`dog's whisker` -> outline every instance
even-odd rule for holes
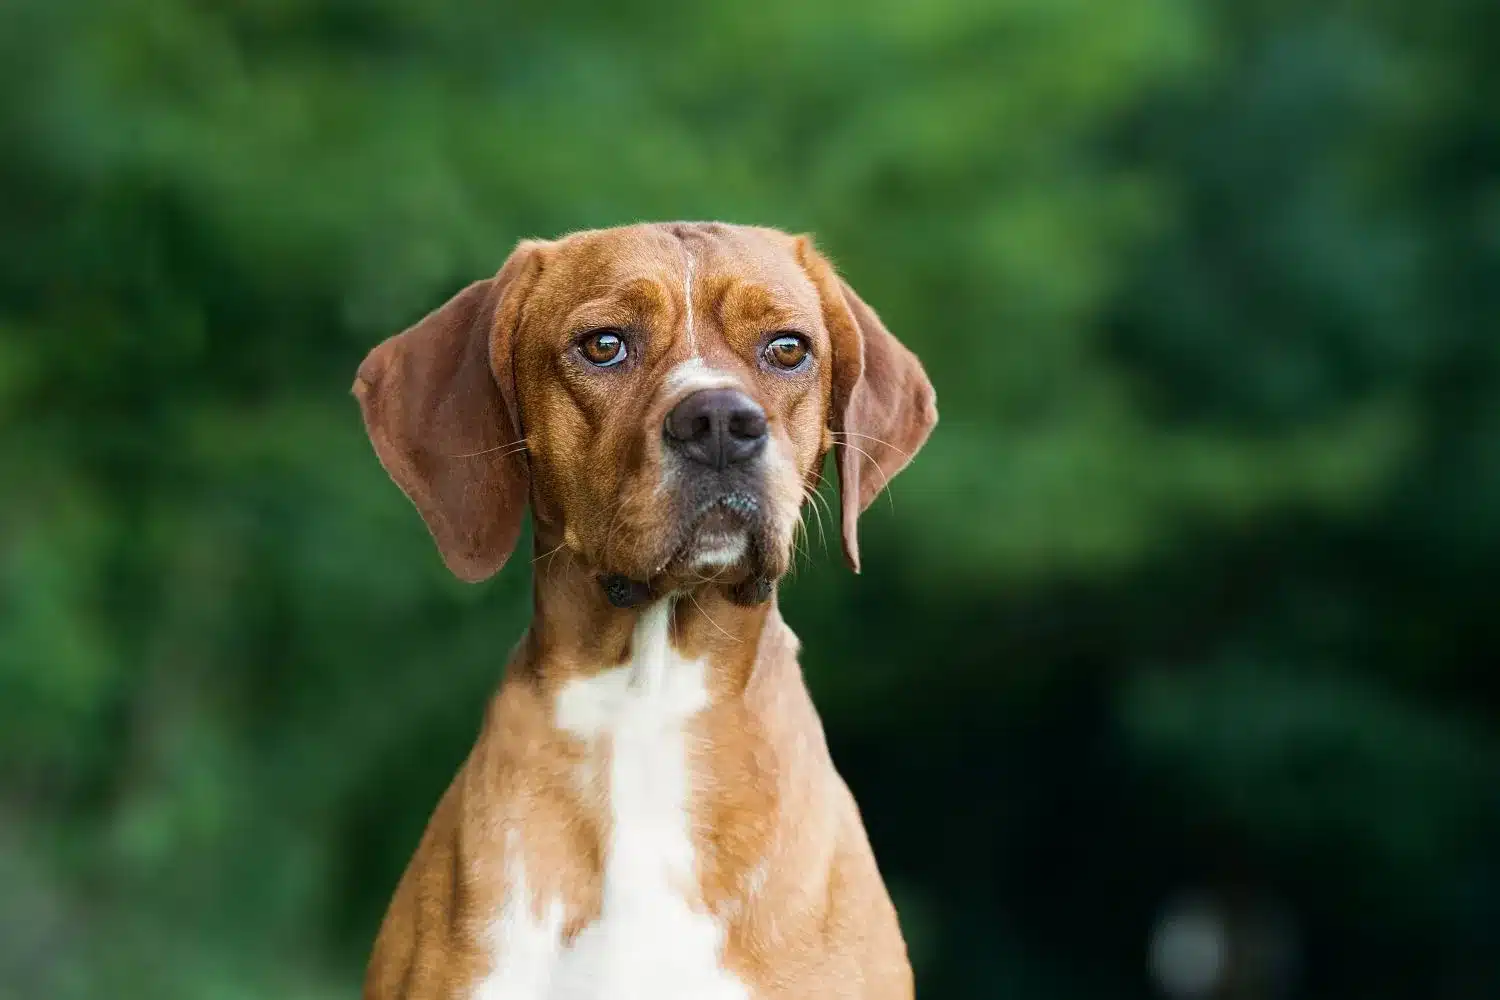
[[[815,516],[819,531],[820,544],[825,550],[827,546],[827,538],[822,509],[819,504],[828,504],[828,500],[815,489],[807,490],[804,495]],[[831,506],[828,511],[830,519],[832,518]]]
[[[799,539],[803,544],[803,551],[808,552],[807,546],[811,540],[811,528],[805,514],[806,507],[803,513],[799,515],[793,537],[794,549]],[[815,521],[821,530],[821,516],[814,507],[813,512],[815,516]]]
[[[893,511],[894,509],[894,502],[889,489],[890,477],[880,467],[872,455],[852,443],[846,441],[841,444],[867,458],[876,471],[881,472],[882,483],[880,488],[881,492],[885,493]]]
[[[696,599],[691,590],[688,590],[687,595],[702,616],[716,629],[727,638],[734,642],[739,643],[741,640],[732,635],[716,622],[712,618],[703,608]]]
[[[883,439],[870,435],[857,432],[839,431],[830,431],[833,436],[857,437],[871,441],[892,449],[910,460],[912,456],[911,452]]]
[[[792,539],[793,557],[788,566],[788,576],[795,577],[796,573],[800,566],[799,559],[805,560],[810,564],[813,560],[811,545],[810,531],[805,517],[799,517]],[[821,518],[818,522],[821,532]]]
[[[810,507],[817,525],[819,538],[819,547],[826,551],[827,545],[827,534],[819,502],[823,500],[815,489],[805,487],[802,494],[802,503],[799,508],[797,526],[806,536],[808,548],[804,548],[803,552],[811,561],[811,529],[807,526],[806,510]]]
[[[459,459],[479,457],[497,452],[502,452],[498,457],[504,457],[527,450],[527,443],[525,438],[478,451],[469,453],[443,455],[442,457],[450,459]]]
[[[622,518],[625,504],[621,501],[616,503],[614,512],[606,529],[605,539],[602,552],[608,557],[614,539],[615,533],[623,523]]]
[[[565,547],[566,542],[561,542],[555,547],[539,556],[535,557],[532,561],[533,566],[545,559],[549,559],[557,554],[557,552]]]

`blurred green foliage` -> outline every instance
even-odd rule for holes
[[[783,591],[838,762],[854,788],[907,927],[923,996],[1149,997],[1148,942],[1163,908],[1185,891],[1272,902],[1295,929],[1294,996],[1440,999],[1500,996],[1500,335],[1500,7],[1489,0],[1192,3],[1187,0],[862,0],[524,5],[392,0],[9,0],[0,14],[0,997],[352,998],[376,920],[529,612],[525,560],[477,589],[447,578],[418,519],[372,458],[347,389],[365,350],[500,262],[517,238],[642,219],[715,218],[810,231],[932,373],[944,419],[930,445],[866,521],[866,575],[850,578],[825,546]]]

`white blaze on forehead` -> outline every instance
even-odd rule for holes
[[[684,247],[685,265],[684,290],[685,308],[685,333],[690,356],[697,357],[697,348],[695,334],[695,321],[693,309],[693,292],[694,262],[691,252]]]
[[[740,388],[740,383],[737,377],[729,372],[709,367],[701,357],[694,356],[676,365],[668,374],[665,381],[665,391],[670,395],[684,397],[702,389],[721,388]]]

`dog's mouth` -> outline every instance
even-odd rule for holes
[[[769,598],[777,572],[773,566],[774,544],[765,514],[764,502],[751,492],[732,490],[698,503],[687,516],[681,519],[663,549],[668,554],[642,576],[617,572],[605,574],[599,579],[610,601],[618,607],[632,607],[677,588],[708,583],[723,584],[734,602],[747,605],[762,603]]]
[[[761,547],[761,501],[749,493],[733,491],[700,504],[685,521],[677,543],[662,570],[709,576],[724,575],[753,561]]]

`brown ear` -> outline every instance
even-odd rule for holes
[[[537,243],[522,243],[493,278],[472,283],[415,325],[377,345],[361,364],[353,387],[369,437],[385,470],[417,508],[449,569],[466,582],[478,582],[496,573],[506,563],[518,540],[529,492],[529,471],[515,399],[510,350],[521,304],[537,270]]]
[[[859,572],[857,519],[921,447],[938,421],[934,390],[919,360],[890,333],[878,316],[813,247],[808,237],[799,239],[799,254],[822,299],[824,322],[829,331],[834,354],[830,422],[840,488],[843,550],[850,569]]]

